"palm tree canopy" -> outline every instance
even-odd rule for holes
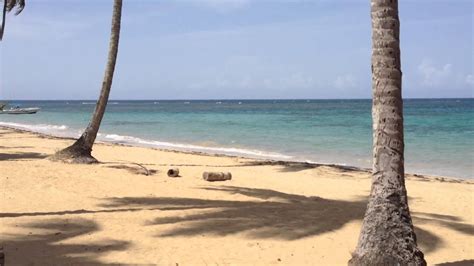
[[[11,11],[16,7],[17,11],[16,9],[15,15],[17,15],[20,13],[21,13],[25,6],[25,0],[4,0],[6,4],[6,12],[10,12]]]
[[[17,15],[22,12],[25,6],[25,0],[3,0],[2,22],[2,23],[0,27],[0,42],[3,38],[3,35],[5,27],[6,17],[6,13],[10,12],[15,9],[16,9],[15,13],[13,14]]]

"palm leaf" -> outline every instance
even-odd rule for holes
[[[24,9],[25,5],[25,0],[6,0],[7,5],[6,10],[8,12],[9,12],[15,8],[17,9],[15,13],[15,15],[18,15]]]
[[[6,19],[6,13],[10,12],[14,9],[16,9],[15,14],[16,15],[17,15],[22,12],[25,6],[25,0],[3,0],[2,22],[2,23],[0,27],[0,41],[2,40],[4,32]]]

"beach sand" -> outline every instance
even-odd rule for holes
[[[370,173],[364,170],[341,167],[269,162],[235,157],[205,155],[108,144],[95,144],[93,155],[103,163],[95,165],[72,165],[50,161],[45,157],[70,144],[73,140],[55,138],[3,128],[0,131],[0,221],[0,244],[4,250],[7,265],[97,265],[110,263],[125,264],[188,265],[346,265],[356,245],[370,187]],[[408,174],[407,181],[411,211],[419,243],[430,265],[441,263],[464,261],[468,266],[473,264],[474,254],[473,181]],[[203,171],[231,171],[234,179],[224,182],[207,182],[201,179]],[[179,167],[181,177],[171,178],[166,175],[167,169]]]

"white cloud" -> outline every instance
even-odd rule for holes
[[[474,86],[474,76],[473,74],[469,74],[468,76],[467,74],[465,81],[468,85],[473,86]]]
[[[347,89],[356,88],[357,86],[357,81],[354,75],[352,74],[345,74],[347,75],[342,75],[338,76],[334,82],[333,81],[333,86],[337,89]]]
[[[448,63],[443,65],[439,67],[435,65],[429,60],[424,60],[418,67],[418,71],[421,75],[421,85],[428,87],[437,87],[448,84],[452,79],[453,77],[452,64]]]

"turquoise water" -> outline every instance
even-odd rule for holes
[[[371,100],[253,100],[189,101],[179,101],[110,101],[100,132],[99,140],[157,147],[178,150],[187,150],[261,158],[343,164],[364,167],[371,167]],[[474,151],[473,141],[474,133],[474,99],[408,99],[404,101],[406,157],[406,172],[472,178],[474,171],[473,165]],[[94,101],[10,101],[10,103],[25,106],[37,106],[42,108],[40,112],[34,115],[0,115],[0,124],[61,136],[78,136],[87,124],[94,107]]]

